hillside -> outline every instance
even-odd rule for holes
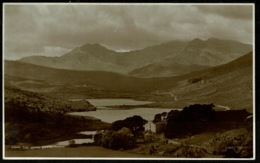
[[[194,71],[209,68],[209,66],[201,66],[193,64],[188,65],[178,64],[174,64],[170,61],[172,60],[167,60],[167,61],[150,64],[141,68],[136,69],[130,72],[129,75],[139,77],[165,77],[176,76],[180,75]]]
[[[212,38],[204,41],[199,39],[195,39],[190,41],[173,41],[148,47],[141,50],[137,50],[129,52],[118,52],[110,50],[99,44],[85,44],[70,51],[70,52],[59,57],[34,56],[22,58],[20,62],[30,63],[42,66],[56,68],[60,69],[77,70],[105,71],[121,73],[141,77],[155,77],[185,74],[189,72],[199,70],[207,66],[215,66],[229,62],[251,51],[252,51],[252,46],[234,41],[224,40],[220,40]],[[150,70],[155,69],[156,73]]]
[[[71,112],[78,111],[78,107],[73,104],[72,105],[67,101],[62,99],[58,99],[50,96],[45,96],[41,94],[25,91],[10,87],[5,87],[5,98],[4,102],[5,108],[5,120],[5,144],[13,145],[20,143],[27,143],[33,145],[49,144],[57,141],[58,140],[65,140],[71,137],[79,137],[78,133],[79,131],[104,129],[110,126],[109,124],[93,118],[81,117],[82,116],[77,117],[64,114],[67,112]],[[85,110],[92,109],[92,105],[88,103],[88,105],[85,105]]]
[[[12,61],[5,61],[5,69],[6,83],[8,83],[22,89],[37,91],[43,90],[47,93],[54,92],[63,96],[77,95],[77,97],[97,97],[101,98],[108,97],[118,97],[139,98],[145,100],[157,101],[166,107],[181,107],[196,103],[212,103],[231,107],[233,109],[237,109],[244,108],[252,111],[252,52],[251,52],[229,63],[214,67],[182,75],[171,77],[145,78],[139,78],[126,76],[110,72],[92,71],[82,71],[55,69],[24,63]]]
[[[204,41],[199,39],[195,39],[190,42],[189,43],[185,48],[181,57],[178,56],[176,59],[181,59],[183,63],[189,64],[191,63],[201,65],[215,66],[226,63],[231,62],[231,61],[236,59],[252,51],[252,46],[250,45],[240,43],[235,41],[225,40],[221,40],[213,38]]]
[[[176,97],[177,101],[175,101],[175,104],[180,103],[192,104],[197,103],[207,103],[212,102],[212,103],[230,107],[230,109],[240,109],[244,108],[251,112],[252,112],[253,102],[253,85],[252,52],[251,52],[229,63],[223,65],[208,69],[199,71],[184,75],[176,77],[177,80],[179,78],[177,86],[167,91],[168,91]]]
[[[15,102],[17,103],[28,104],[28,106],[27,110],[33,112],[37,110],[42,112],[61,113],[80,111],[92,111],[97,109],[87,101],[68,101],[64,99],[51,96],[44,95],[33,92],[21,90],[13,87],[9,85],[5,85],[5,103]]]
[[[104,70],[115,71],[121,68],[117,65],[112,63],[112,59],[111,61],[110,58],[113,59],[116,52],[109,50],[102,46],[98,44],[86,44],[82,46],[74,49],[70,52],[60,57],[55,57],[35,56],[27,57],[23,58],[20,60],[21,62],[30,63],[47,67],[57,68],[61,69],[78,70],[97,70],[95,71]]]
[[[200,39],[195,39],[188,42],[186,44],[176,55],[169,55],[161,60],[142,67],[134,70],[129,73],[130,75],[140,77],[154,77],[175,76],[207,68],[216,66],[227,63],[238,58],[243,55],[252,51],[252,46],[233,41],[225,40],[220,40],[211,38],[204,41]]]
[[[11,78],[18,77],[27,79],[26,83],[30,85],[35,84],[50,86],[54,86],[57,87],[66,85],[71,86],[79,86],[87,88],[92,88],[96,90],[119,91],[129,91],[136,92],[153,89],[153,87],[160,87],[160,85],[157,86],[155,85],[158,79],[143,79],[121,75],[116,73],[111,72],[97,71],[81,71],[71,70],[57,69],[39,66],[31,64],[14,61],[5,61],[5,75],[7,75]]]

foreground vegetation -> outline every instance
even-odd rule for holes
[[[203,105],[197,104],[186,107],[181,111],[173,110],[167,114],[166,112],[156,115],[153,122],[158,123],[165,122],[165,127],[162,134],[157,134],[144,130],[143,125],[148,122],[139,116],[129,117],[123,120],[116,121],[112,124],[108,124],[94,118],[67,115],[66,112],[75,111],[74,107],[78,110],[82,104],[65,102],[63,100],[42,95],[13,88],[5,87],[5,145],[12,145],[24,143],[31,145],[43,145],[53,143],[58,141],[79,138],[83,136],[76,133],[80,131],[93,131],[100,130],[94,137],[95,145],[116,150],[122,150],[133,153],[142,154],[146,156],[163,157],[207,157],[250,158],[253,154],[252,116],[245,110],[237,110],[217,111],[213,110],[214,104],[205,104]],[[92,110],[93,106],[87,105]],[[66,149],[55,149],[62,151]]]
[[[205,104],[203,105],[197,104],[186,107],[181,111],[173,110],[168,113],[163,113],[155,115],[153,122],[158,123],[165,121],[165,128],[161,136],[150,131],[144,131],[143,125],[147,122],[139,116],[135,116],[114,122],[109,130],[99,131],[95,136],[95,144],[107,148],[119,150],[125,150],[136,153],[149,155],[171,157],[189,157],[193,158],[202,157],[216,157],[239,158],[249,158],[253,156],[253,131],[251,114],[244,110],[215,111],[213,108],[214,104]]]
[[[212,104],[205,104],[203,105],[197,104],[193,105],[186,107],[184,107],[182,111],[174,110],[168,113],[166,126],[164,134],[166,138],[170,138],[183,137],[201,133],[204,132],[224,130],[232,129],[237,128],[244,127],[248,124],[245,121],[250,114],[250,113],[245,110],[234,110],[220,111],[216,111],[213,109],[214,105]]]
[[[38,144],[44,144],[54,142],[61,138],[65,139],[76,135],[79,137],[76,132],[87,130],[94,130],[103,129],[109,127],[109,124],[100,121],[96,119],[91,119],[87,117],[73,116],[64,113],[74,111],[75,111],[68,102],[66,103],[58,99],[52,98],[35,93],[33,93],[12,88],[5,88],[5,144],[15,144],[19,143]],[[92,109],[94,106],[88,106]]]

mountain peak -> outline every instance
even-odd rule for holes
[[[191,41],[192,42],[205,42],[199,38],[196,38]]]
[[[97,43],[92,44],[88,43],[83,45],[80,47],[81,50],[89,52],[105,52],[112,51],[103,46]]]
[[[208,37],[207,41],[219,41],[219,39],[215,38],[211,38],[213,37],[209,38]]]
[[[105,48],[103,46],[98,43],[92,43],[94,44],[88,43],[85,44],[80,47],[81,48],[94,47],[98,48],[102,47]]]
[[[206,44],[206,42],[198,38],[196,38],[191,41],[190,42],[188,46],[185,48],[189,48],[187,49],[192,48],[196,48],[197,49],[202,48],[206,46],[205,42]]]

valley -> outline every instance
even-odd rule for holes
[[[231,137],[238,137],[236,130],[243,131],[243,141],[250,138],[250,126],[245,122],[240,123],[235,117],[231,122],[222,122],[221,117],[228,117],[232,114],[238,118],[245,119],[253,113],[253,52],[245,53],[240,56],[234,52],[230,52],[235,59],[229,62],[221,64],[218,59],[208,62],[206,58],[192,62],[177,55],[172,58],[165,54],[166,59],[161,60],[155,57],[156,62],[150,63],[148,65],[130,72],[131,66],[120,72],[114,71],[120,67],[109,69],[104,65],[108,71],[103,71],[102,65],[100,69],[86,70],[82,67],[67,67],[70,63],[59,66],[53,63],[67,62],[52,58],[53,64],[47,59],[35,57],[14,61],[4,60],[5,110],[6,116],[5,133],[6,151],[9,156],[27,156],[34,153],[40,156],[45,156],[32,149],[22,152],[12,149],[13,145],[22,145],[33,146],[52,145],[58,142],[66,141],[69,145],[59,149],[41,150],[57,152],[48,156],[58,156],[57,151],[69,152],[72,156],[83,156],[90,157],[85,154],[72,154],[79,150],[87,150],[91,148],[98,148],[95,140],[89,140],[93,135],[83,135],[79,132],[96,132],[100,130],[110,132],[111,127],[118,121],[118,123],[130,117],[140,116],[149,122],[144,125],[144,135],[152,128],[155,133],[151,142],[138,142],[140,138],[135,134],[136,143],[133,149],[124,149],[122,156],[145,157],[222,157],[227,154],[213,145],[208,149],[207,144],[225,134]],[[162,133],[156,133],[156,127],[152,127],[155,116],[165,111],[167,118],[167,122],[171,125],[170,113],[175,111],[180,112],[185,108],[200,105],[196,114],[204,114],[199,112],[200,108],[214,103],[215,122],[207,122],[208,127],[200,132],[188,133],[173,140],[171,136],[165,137],[166,130]],[[103,53],[108,53],[109,58],[114,55],[120,55],[103,48],[98,45],[84,45],[81,49],[93,52],[97,49],[97,56],[102,58]],[[203,45],[209,41],[194,40],[189,43],[178,45],[182,50],[186,46],[207,47],[211,44]],[[211,56],[204,50],[187,50],[187,55],[204,55]],[[170,43],[146,48],[145,51],[157,48],[172,46]],[[64,56],[73,59],[74,55],[78,56],[79,48]],[[91,143],[71,144],[72,140],[90,141]],[[182,150],[195,151],[192,155],[184,154]],[[130,64],[118,61],[122,66]],[[170,143],[164,144],[165,139],[176,145]],[[224,145],[228,140],[222,138]],[[40,135],[35,131],[40,131],[44,136]],[[11,133],[14,128],[18,133]],[[108,102],[105,105],[98,101]],[[186,65],[181,61],[190,62]],[[98,151],[109,150],[104,148]],[[230,56],[226,61],[232,60]],[[225,127],[218,126],[223,123]],[[251,149],[250,143],[246,145]],[[152,154],[150,149],[155,150]],[[96,155],[106,156],[98,153]],[[220,153],[215,154],[215,150]],[[199,126],[194,124],[195,128]],[[96,62],[92,63],[97,66]],[[204,140],[200,139],[205,136]],[[197,140],[193,142],[193,138]]]
[[[259,127],[256,118],[256,82],[255,76],[256,54],[255,13],[258,8],[253,2],[239,3],[209,3],[205,2],[183,3],[104,3],[83,3],[79,1],[66,3],[3,3],[2,8],[3,39],[2,58],[3,131],[3,160],[10,160],[47,160],[51,159],[115,160],[189,160],[255,160],[257,152],[256,131]]]
[[[14,61],[5,61],[5,74],[6,78],[5,83],[25,90],[49,94],[68,99],[73,98],[131,98],[156,102],[148,106],[155,106],[160,104],[164,107],[183,107],[193,103],[206,103],[209,101],[219,104],[231,107],[233,109],[240,109],[245,108],[252,113],[252,86],[253,82],[252,75],[252,52],[226,64],[181,75],[168,77],[140,78],[123,75],[112,72],[96,71],[84,71],[57,69]]]

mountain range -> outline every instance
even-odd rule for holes
[[[117,52],[109,49],[99,44],[86,44],[76,48],[65,54],[59,57],[33,56],[23,58],[19,60],[20,62],[29,63],[46,67],[71,70],[106,71],[119,73],[121,74],[139,77],[156,77],[175,76],[191,72],[208,68],[214,66],[227,63],[251,51],[253,46],[234,41],[211,38],[207,40],[196,39],[188,41],[173,41],[144,48],[145,49],[126,52]]]
[[[252,93],[253,75],[252,71],[253,59],[252,52],[251,52],[228,63],[213,67],[196,71],[181,75],[169,77],[164,77],[142,78],[128,76],[112,72],[98,71],[90,71],[68,70],[45,67],[17,61],[5,61],[4,67],[5,71],[5,85],[10,85],[21,89],[39,92],[43,90],[46,92],[51,94],[58,93],[64,97],[66,93],[86,96],[94,92],[101,92],[105,97],[119,93],[129,93],[134,95],[134,97],[141,96],[148,96],[148,100],[166,102],[170,102],[175,106],[185,106],[192,103],[203,103],[212,102],[215,104],[220,104],[232,107],[234,109],[242,109],[242,107],[252,112]]]
[[[9,61],[5,60],[4,65],[5,81],[5,85],[29,91],[46,93],[67,98],[131,98],[145,100],[156,101],[167,107],[182,107],[196,103],[206,103],[210,102],[231,107],[233,109],[240,109],[245,108],[252,112],[253,86],[253,81],[252,64],[253,66],[252,46],[234,41],[226,40],[210,39],[206,40],[195,39],[190,41],[174,41],[158,45],[147,47],[141,50],[132,51],[123,53],[110,50],[98,44],[85,44],[60,57],[54,57],[34,56],[23,58],[17,61]]]

